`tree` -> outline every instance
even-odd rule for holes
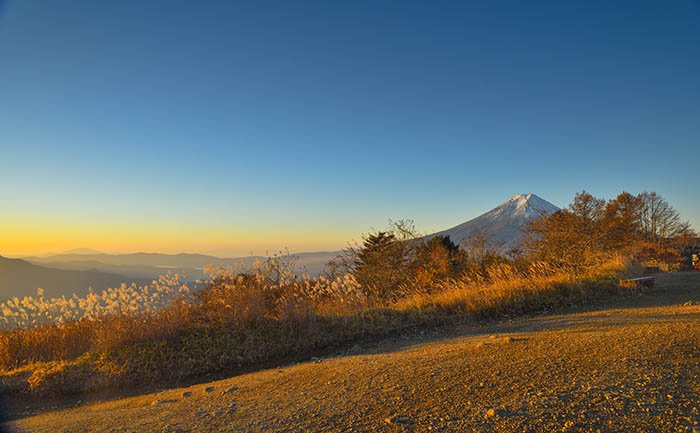
[[[356,280],[363,288],[368,296],[375,297],[379,300],[388,300],[397,290],[403,281],[401,268],[406,262],[406,253],[403,244],[397,240],[393,233],[385,232],[377,232],[365,238],[362,246],[359,250],[353,264],[353,274]]]
[[[603,261],[605,255],[603,245],[603,232],[601,227],[605,206],[605,201],[594,197],[585,191],[577,194],[569,207],[551,215],[532,221],[526,229],[526,234],[524,242],[526,252],[531,260],[542,260],[559,267],[567,268],[573,272],[580,272],[591,266],[595,266]]]
[[[639,220],[639,215],[641,207],[641,200],[639,197],[623,191],[616,198],[611,200],[606,204],[602,220],[604,235],[604,246],[610,249],[619,250],[630,246],[641,240],[641,232]]]
[[[462,247],[465,253],[467,262],[466,266],[467,270],[485,276],[487,268],[496,263],[505,260],[502,253],[503,243],[495,241],[491,232],[487,229],[483,229],[477,231],[470,236],[467,240],[462,243]]]
[[[589,241],[576,232],[579,225],[579,218],[571,211],[565,209],[551,215],[532,221],[526,229],[526,234],[524,240],[525,249],[531,261],[545,261],[555,266],[568,268],[574,270],[582,270],[587,264],[587,258],[591,247]]]
[[[605,200],[593,196],[585,190],[576,194],[568,209],[578,220],[577,229],[582,230],[581,234],[591,237],[596,237],[600,235],[598,223],[603,216],[605,207]]]
[[[527,228],[525,244],[527,253],[531,259],[542,260],[577,271],[599,264],[613,253],[625,250],[634,255],[634,251],[641,249],[647,251],[639,257],[653,250],[641,243],[642,239],[656,244],[662,249],[692,234],[689,224],[681,220],[679,214],[658,193],[648,192],[635,196],[627,192],[620,193],[616,198],[606,202],[584,191],[577,194],[568,208],[535,221]]]
[[[411,283],[412,289],[424,292],[429,292],[434,282],[439,281],[451,276],[455,276],[460,271],[462,262],[459,258],[464,255],[457,245],[452,242],[449,236],[440,236],[435,236],[424,242],[420,242],[415,250],[415,254],[412,260],[411,266],[414,274]]]
[[[420,244],[413,223],[407,220],[390,221],[390,229],[386,231],[377,231],[364,237],[361,245],[352,245],[345,249],[343,253],[333,261],[329,269],[332,273],[343,272],[352,274],[370,300],[382,303],[398,298],[401,288],[411,279],[413,268],[410,264],[415,256],[416,247]]]
[[[662,244],[674,238],[692,234],[692,230],[689,223],[682,221],[678,212],[656,192],[644,192],[639,195],[640,204],[639,215],[639,224],[641,232],[645,239]]]

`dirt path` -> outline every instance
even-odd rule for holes
[[[420,334],[363,348],[355,347],[353,354],[252,373],[195,386],[40,413],[13,422],[8,426],[18,431],[41,432],[184,432],[215,431],[246,432],[414,432],[437,431],[478,432],[575,432],[693,432],[696,425],[700,426],[700,305],[682,305],[688,301],[700,301],[700,274],[660,275],[656,290],[649,295],[614,301],[612,305],[592,311],[538,317],[476,329],[467,327],[438,335]]]

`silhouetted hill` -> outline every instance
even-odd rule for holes
[[[50,268],[37,265],[21,259],[11,259],[0,256],[0,301],[16,296],[21,297],[28,295],[36,295],[37,288],[43,288],[47,297],[59,297],[63,295],[70,296],[73,292],[81,295],[86,293],[90,287],[97,291],[112,287],[117,287],[122,283],[128,283],[135,279],[116,274],[103,272],[94,269],[84,270],[67,270]],[[140,280],[136,283],[142,284],[146,281]]]

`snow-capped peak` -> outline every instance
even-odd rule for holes
[[[447,235],[454,243],[461,244],[477,233],[485,231],[489,232],[494,242],[501,244],[504,251],[518,244],[523,232],[524,227],[531,221],[545,215],[549,215],[558,211],[558,207],[532,193],[516,194],[504,203],[480,216],[447,230],[427,236],[427,238],[437,235]]]
[[[496,211],[497,214],[537,216],[543,214],[550,214],[559,210],[559,208],[545,200],[532,193],[525,194],[516,194],[508,201],[499,206],[492,211]]]
[[[526,194],[517,194],[511,197],[512,198],[508,201],[526,201],[532,197],[533,195],[532,193],[528,193]]]

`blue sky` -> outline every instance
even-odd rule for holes
[[[24,253],[83,247],[120,251],[195,251],[235,255],[284,247],[299,250],[333,249],[390,219],[412,218],[423,232],[447,228],[488,210],[516,193],[532,192],[562,207],[582,188],[607,198],[621,191],[657,190],[700,229],[698,182],[700,127],[700,1],[649,2],[641,1],[325,2],[180,2],[8,1],[0,12],[0,221],[5,239],[12,235],[13,243],[0,244],[0,253]]]

